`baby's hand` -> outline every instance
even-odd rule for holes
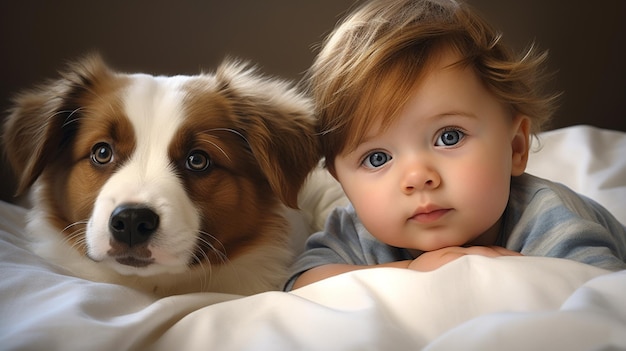
[[[497,246],[473,246],[469,247],[448,247],[423,253],[411,262],[407,268],[420,271],[432,271],[460,257],[467,255],[480,255],[488,257],[511,256],[522,256],[521,253],[509,250],[505,248]]]

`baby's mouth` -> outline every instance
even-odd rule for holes
[[[422,211],[417,213],[409,219],[421,223],[429,223],[437,221],[451,211],[453,209],[437,209],[429,211]]]

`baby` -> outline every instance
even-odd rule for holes
[[[386,0],[368,2],[351,14],[329,36],[309,73],[310,90],[317,104],[318,130],[327,169],[340,183],[352,205],[334,210],[328,219],[325,230],[310,237],[305,251],[295,264],[293,274],[284,288],[289,290],[344,272],[375,267],[397,267],[428,271],[464,255],[475,254],[493,257],[508,255],[528,255],[566,258],[614,270],[626,269],[626,228],[600,205],[563,186],[525,173],[532,136],[537,134],[555,109],[556,94],[545,94],[541,88],[544,78],[541,67],[547,55],[531,49],[518,59],[505,48],[499,34],[465,4],[452,0]]]

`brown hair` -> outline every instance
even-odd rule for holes
[[[472,66],[485,85],[498,100],[510,106],[513,112],[530,116],[533,135],[539,132],[552,115],[558,95],[543,93],[542,87],[545,76],[542,66],[547,57],[547,52],[538,53],[532,45],[523,55],[517,57],[502,44],[500,34],[466,4],[451,0],[374,0],[363,5],[342,21],[328,37],[307,75],[309,89],[315,100],[318,119],[317,129],[321,142],[321,152],[330,171],[334,172],[334,159],[342,150],[355,148],[373,122],[381,118],[383,128],[389,125],[409,98],[411,90],[427,68],[430,60],[442,46],[451,46],[462,56],[460,64]]]

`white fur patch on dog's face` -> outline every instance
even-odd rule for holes
[[[200,224],[199,212],[187,195],[168,155],[168,148],[176,132],[184,119],[182,102],[184,97],[184,92],[181,87],[187,79],[183,77],[161,79],[145,75],[132,75],[131,82],[123,95],[123,113],[129,120],[134,129],[135,141],[135,148],[129,159],[107,180],[96,199],[93,212],[87,226],[86,237],[88,256],[94,260],[108,265],[121,274],[153,275],[163,273],[178,273],[186,270],[194,253]],[[109,227],[110,217],[116,207],[128,203],[144,205],[154,210],[160,219],[160,226],[148,242],[147,247],[151,254],[152,264],[139,269],[135,267],[119,263],[109,253],[111,249]]]

